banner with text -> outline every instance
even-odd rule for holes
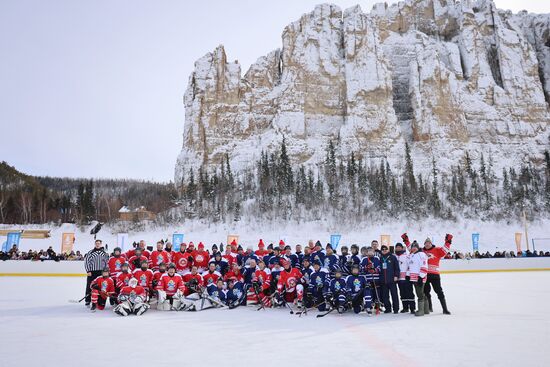
[[[126,249],[129,249],[130,246],[129,241],[129,237],[128,233],[118,233],[117,236],[117,247],[120,247],[123,253],[126,252]]]
[[[341,235],[339,234],[332,234],[330,237],[330,243],[332,246],[335,251],[338,248],[341,237]]]
[[[183,243],[184,239],[184,234],[180,233],[174,233],[172,239],[173,251],[178,252],[180,251],[181,245]]]
[[[472,242],[473,250],[474,252],[479,250],[479,242],[480,234],[478,233],[472,233]]]
[[[7,235],[7,239],[4,245],[4,249],[2,251],[7,252],[14,246],[12,245],[16,245],[16,247],[19,247],[19,245],[21,237],[21,232],[9,232]]]
[[[75,238],[75,234],[73,233],[62,233],[61,253],[67,254],[71,252],[72,252],[74,246]]]
[[[228,235],[227,238],[227,244],[229,247],[234,240],[237,245],[239,244],[239,236],[237,235]]]
[[[520,232],[516,232],[515,235],[515,240],[517,251],[517,252],[521,252],[522,251],[521,248],[522,233]]]

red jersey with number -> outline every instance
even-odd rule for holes
[[[93,282],[92,280],[91,287],[95,286],[96,284],[99,288],[99,292],[113,293],[115,292],[115,288],[113,279],[110,277],[105,278],[102,276],[98,276]]]
[[[111,277],[115,277],[114,276],[121,271],[121,266],[126,262],[126,258],[121,255],[121,256],[116,257],[114,256],[109,259],[108,264],[109,269]]]
[[[192,252],[193,261],[193,265],[197,266],[198,267],[206,268],[208,267],[208,263],[210,259],[210,255],[206,251],[202,250],[196,250]]]
[[[185,293],[185,286],[182,277],[176,273],[172,276],[168,273],[164,273],[160,279],[156,289],[165,291],[167,296],[172,296],[177,293],[178,290]]]
[[[281,271],[278,282],[277,287],[279,291],[286,289],[286,292],[293,292],[303,276],[300,270],[296,268],[291,268],[291,271],[289,272],[285,270]]]
[[[138,285],[143,287],[149,290],[152,286],[152,280],[154,275],[151,269],[142,270],[141,268],[137,269],[133,272],[133,276],[138,280]]]
[[[169,263],[169,258],[167,252],[162,250],[163,251],[153,251],[149,259],[151,263],[151,268],[154,270],[158,269],[160,264],[163,263],[168,265]]]
[[[124,273],[125,272],[121,272],[117,274],[116,279],[116,287],[120,289],[126,286],[128,286],[129,280],[133,278],[134,277],[132,273],[128,272]]]
[[[218,271],[214,271],[212,272],[208,271],[203,273],[202,272],[202,277],[204,285],[207,286],[210,284],[216,284],[217,280],[221,278],[222,276]]]
[[[191,261],[190,263],[189,258],[190,254],[186,252],[182,253],[183,252],[178,252],[173,255],[174,262],[176,266],[177,271],[180,272],[184,272],[190,270],[191,266]]]

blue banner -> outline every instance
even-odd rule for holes
[[[183,243],[184,235],[185,234],[178,233],[174,233],[173,236],[172,241],[173,249],[175,252],[179,252],[180,250],[181,244]]]
[[[7,240],[5,243],[5,247],[4,251],[6,252],[10,250],[14,244],[18,247],[19,247],[19,244],[21,236],[21,232],[11,232],[7,234]]]
[[[341,235],[339,234],[334,234],[330,236],[330,243],[332,246],[334,250],[336,250],[339,244],[341,237]]]
[[[478,251],[479,249],[479,242],[480,234],[478,233],[472,233],[472,239],[473,251]]]

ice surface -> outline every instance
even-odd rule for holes
[[[230,310],[208,310],[197,313],[160,312],[151,310],[141,317],[120,317],[108,310],[91,313],[81,304],[70,304],[67,300],[81,297],[84,278],[26,278],[0,277],[0,324],[1,366],[60,366],[77,365],[81,367],[106,365],[155,366],[221,366],[234,365],[285,366],[546,366],[550,355],[547,343],[550,336],[550,319],[546,310],[550,297],[550,271],[523,273],[452,274],[443,276],[443,285],[453,316],[444,316],[435,297],[435,313],[421,318],[406,314],[377,316],[369,318],[364,314],[329,315],[320,320],[312,313],[301,319],[281,309],[260,311],[247,307]]]

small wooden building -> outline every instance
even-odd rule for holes
[[[143,206],[133,209],[126,207],[128,206],[123,206],[119,211],[119,220],[124,221],[137,221],[150,220],[154,220],[156,217],[155,213],[149,211]]]

